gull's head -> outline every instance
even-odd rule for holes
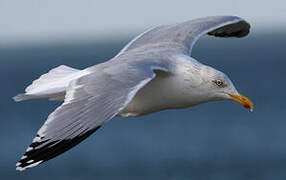
[[[200,73],[199,74],[201,78],[199,78],[201,83],[200,84],[200,88],[201,93],[205,95],[208,99],[209,100],[232,100],[240,104],[251,111],[253,111],[253,104],[251,100],[238,92],[232,82],[226,74],[213,68],[208,66],[203,65],[200,69]]]

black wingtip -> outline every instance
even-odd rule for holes
[[[232,24],[231,24],[221,27],[210,32],[208,32],[208,35],[212,35],[218,37],[238,37],[238,38],[246,36],[249,33],[250,29],[250,24],[243,20]]]
[[[49,139],[38,141],[33,142],[27,149],[25,153],[16,165],[16,170],[22,171],[32,167],[34,167],[57,156],[65,152],[81,142],[101,127],[102,126],[99,126],[91,130],[89,130],[71,139],[67,139],[52,141],[54,140]],[[41,139],[43,138],[39,138],[37,139]],[[37,137],[39,137],[38,134]]]

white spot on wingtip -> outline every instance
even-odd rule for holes
[[[31,160],[27,161],[27,163],[31,163],[35,161],[34,160]]]
[[[25,169],[26,168],[18,167],[15,169],[19,171],[24,171]]]
[[[40,161],[39,161],[35,163],[29,165],[25,167],[17,167],[16,170],[23,171],[29,168],[30,168],[34,167],[38,165],[42,162],[44,161],[42,160]],[[18,164],[17,162],[16,166]],[[31,160],[30,159],[30,161],[31,161]],[[32,159],[32,161],[33,161],[33,160]],[[29,161],[28,162],[29,164]]]
[[[42,162],[44,161],[42,160],[40,161],[39,161],[29,165],[30,166],[26,166],[25,168],[29,168],[34,167],[38,165]]]
[[[17,167],[22,164],[19,162],[17,162],[16,165]]]
[[[26,150],[26,152],[28,152],[32,150],[33,148],[29,146]]]
[[[42,139],[38,136],[36,136],[33,140],[32,142],[38,142]]]
[[[26,158],[28,157],[24,155],[24,156],[21,157],[21,160]]]

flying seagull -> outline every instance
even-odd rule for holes
[[[192,20],[181,23],[156,27],[140,34],[130,42],[113,58],[108,61],[80,70],[63,65],[55,68],[43,75],[26,88],[24,94],[20,94],[14,97],[15,102],[30,99],[47,98],[64,102],[51,113],[22,157],[16,165],[18,170],[24,170],[38,165],[59,155],[73,147],[92,134],[104,124],[115,116],[138,116],[169,109],[185,108],[207,102],[221,100],[232,100],[253,111],[253,102],[238,92],[226,74],[211,67],[203,64],[191,57],[192,48],[195,43],[202,35],[206,34],[218,37],[244,37],[249,33],[250,25],[240,17],[232,16],[216,16]]]

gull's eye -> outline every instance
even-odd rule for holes
[[[219,87],[225,87],[225,83],[224,85],[223,81],[219,80],[214,80],[213,82]]]

